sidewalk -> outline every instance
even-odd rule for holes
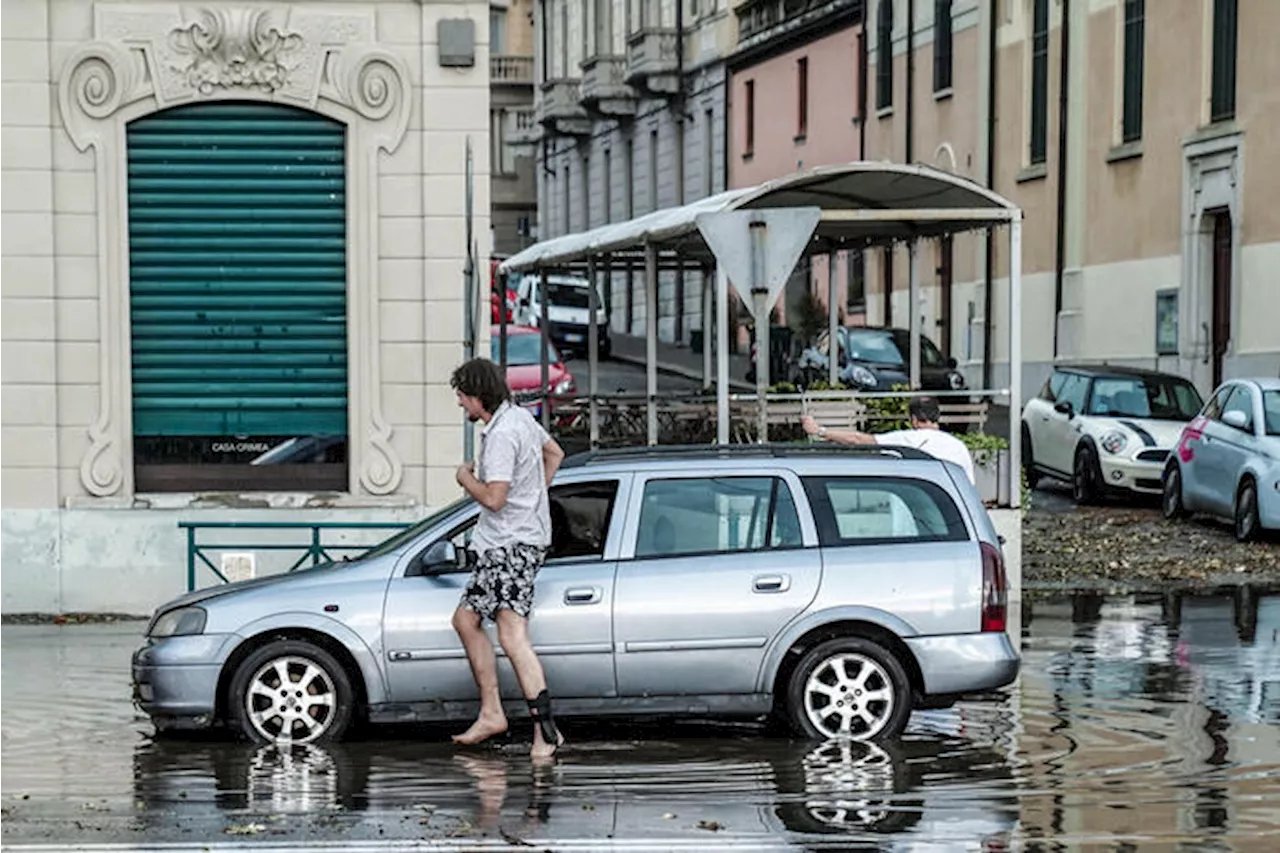
[[[659,342],[657,349],[657,369],[661,372],[678,375],[697,380],[703,380],[703,355],[687,347]],[[612,334],[612,358],[641,366],[646,366],[646,342],[644,337],[616,333]],[[756,387],[745,379],[749,363],[749,355],[731,353],[729,357],[729,372],[731,389],[741,391],[754,391]],[[712,384],[714,384],[715,368],[713,356]]]

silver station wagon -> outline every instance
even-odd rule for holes
[[[976,492],[960,468],[909,448],[745,445],[643,448],[582,454],[566,461],[550,490],[554,543],[539,576],[530,628],[559,716],[654,715],[778,718],[806,738],[880,740],[900,735],[913,709],[947,707],[962,694],[996,689],[1016,679],[1020,659],[1006,632],[1006,574],[1000,542]],[[158,608],[133,662],[134,699],[161,730],[228,726],[259,742],[320,742],[340,738],[354,722],[470,721],[477,711],[477,689],[450,620],[468,576],[462,556],[480,509],[468,498],[441,510],[354,560],[190,592]],[[499,647],[500,690],[512,716],[526,715],[517,682]]]

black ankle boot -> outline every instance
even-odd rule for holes
[[[536,726],[540,727],[543,738],[549,745],[558,746],[564,741],[555,724],[551,709],[551,702],[548,690],[544,688],[535,699],[527,700],[530,714]]]

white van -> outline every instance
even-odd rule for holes
[[[589,298],[589,280],[580,276],[553,274],[548,276],[550,337],[562,352],[586,353],[588,342]],[[516,285],[517,301],[514,316],[516,324],[536,328],[540,327],[542,312],[539,274],[523,274]],[[600,356],[607,358],[612,350],[607,313],[597,290],[598,351]]]

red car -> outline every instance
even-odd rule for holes
[[[490,263],[490,278],[491,286],[490,290],[491,324],[496,328],[500,323],[500,301],[497,288],[498,270],[502,260],[492,259]],[[516,291],[508,286],[506,290],[505,304],[506,308],[506,322],[509,324],[513,322],[513,313],[517,297]]]
[[[541,383],[541,337],[537,329],[515,325],[507,327],[507,363],[506,376],[508,384],[518,402],[536,415],[540,414],[540,402],[537,398]],[[556,396],[574,395],[577,391],[575,380],[553,343],[548,340],[548,382],[550,393]],[[500,331],[495,326],[492,330],[491,345],[491,360],[500,363]],[[553,412],[557,403],[552,399],[551,405]]]

